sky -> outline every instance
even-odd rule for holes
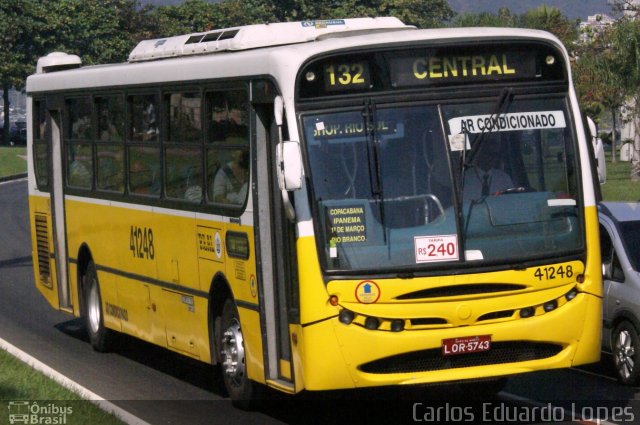
[[[589,15],[602,14],[611,14],[611,9],[607,0],[520,0],[516,1],[512,0],[448,0],[449,4],[456,12],[461,13],[467,12],[474,13],[486,11],[495,13],[501,7],[507,7],[513,12],[519,14],[531,8],[546,4],[546,5],[559,8],[567,18],[586,20]],[[156,5],[173,5],[182,3],[183,0],[142,0],[143,3],[150,3]],[[214,2],[217,0],[210,0]]]

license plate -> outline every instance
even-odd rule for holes
[[[480,336],[475,336],[456,338],[442,339],[442,352],[443,356],[455,355],[487,351],[491,348],[491,335],[478,335]]]

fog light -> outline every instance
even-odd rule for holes
[[[554,300],[546,302],[543,306],[543,308],[545,312],[549,312],[555,310],[557,307],[557,301],[555,300]]]
[[[578,292],[577,289],[574,288],[571,290],[566,294],[565,295],[566,300],[569,301],[570,301],[576,297]]]
[[[375,330],[379,327],[380,323],[378,319],[374,317],[367,317],[365,321],[365,328],[371,330]]]
[[[404,330],[404,320],[396,319],[391,322],[391,331],[396,332],[400,332]]]
[[[520,310],[520,317],[523,318],[527,318],[533,316],[535,312],[535,309],[532,307],[527,307]]]
[[[344,324],[348,325],[352,323],[355,317],[355,314],[351,311],[345,309],[340,312],[339,317],[339,321]]]

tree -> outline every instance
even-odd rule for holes
[[[444,23],[452,18],[455,14],[446,0],[432,0],[428,1],[416,0],[350,0],[339,2],[332,0],[273,0],[273,11],[277,20],[282,21],[313,19],[326,19],[363,17],[396,16],[407,24],[423,28],[441,27]]]
[[[612,64],[619,74],[621,86],[627,98],[626,104],[631,112],[630,119],[634,126],[634,153],[631,164],[631,181],[640,181],[640,22],[632,17],[623,17],[617,21],[613,27],[612,36]]]
[[[550,7],[544,5],[534,9],[529,10],[520,16],[519,21],[519,27],[544,30],[552,33],[561,40],[570,52],[578,37],[578,32],[574,21],[569,20],[558,8]]]
[[[594,118],[598,116],[605,110],[611,111],[612,119],[612,161],[616,162],[616,118],[617,112],[625,104],[625,97],[619,73],[613,57],[613,51],[611,47],[611,29],[592,35],[589,42],[581,44],[576,51],[576,59],[573,69],[574,82],[581,105],[586,114]]]
[[[14,87],[20,89],[24,86],[26,76],[32,72],[36,59],[42,54],[44,46],[44,39],[33,34],[39,34],[45,29],[44,21],[46,14],[37,0],[0,0],[0,34],[2,34],[2,46],[0,50],[0,77],[3,93],[4,120],[3,135],[5,141],[9,139],[10,117],[9,90]]]
[[[84,64],[91,64],[121,62],[125,60],[131,50],[140,39],[150,38],[157,35],[157,23],[148,17],[152,6],[142,7],[137,0],[50,0],[46,2],[47,8],[49,33],[55,34],[55,38],[49,43],[57,50],[63,50],[68,53],[76,54],[82,58]]]
[[[452,22],[452,26],[457,27],[516,27],[518,23],[518,17],[511,12],[510,9],[504,7],[499,9],[497,14],[486,12],[482,12],[478,14],[467,13],[457,16]]]
[[[544,30],[552,33],[558,37],[570,51],[578,37],[577,27],[574,22],[565,17],[559,9],[545,6],[527,11],[521,15],[514,15],[509,8],[500,8],[497,14],[482,12],[478,14],[472,14],[468,13],[457,17],[452,21],[452,26],[459,27],[517,27]]]

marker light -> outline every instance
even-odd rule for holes
[[[344,324],[348,325],[352,323],[355,317],[355,315],[352,311],[348,310],[345,309],[340,312],[339,317],[339,321]]]
[[[316,77],[315,73],[311,71],[310,71],[306,73],[305,77],[308,82],[312,82],[315,81]]]
[[[339,302],[338,296],[334,295],[331,295],[329,299],[329,301],[330,305],[335,306],[336,306],[340,303]]]
[[[558,305],[556,300],[552,300],[545,303],[544,302],[543,308],[545,312],[549,312],[554,310],[556,309]]]
[[[548,55],[545,59],[545,63],[550,66],[554,64],[555,62],[555,57],[551,55]]]
[[[569,301],[570,301],[576,297],[578,292],[575,287],[566,294],[565,295],[566,300]]]
[[[534,315],[535,311],[534,307],[527,307],[520,310],[520,317],[522,318],[526,318],[530,317]]]
[[[398,319],[396,319],[391,322],[391,331],[396,332],[400,332],[404,330],[404,320]]]
[[[584,283],[585,279],[585,278],[584,274],[580,274],[576,277],[576,281],[579,283]]]
[[[374,317],[367,317],[365,321],[365,328],[369,330],[375,330],[379,327],[380,323],[378,319]]]

